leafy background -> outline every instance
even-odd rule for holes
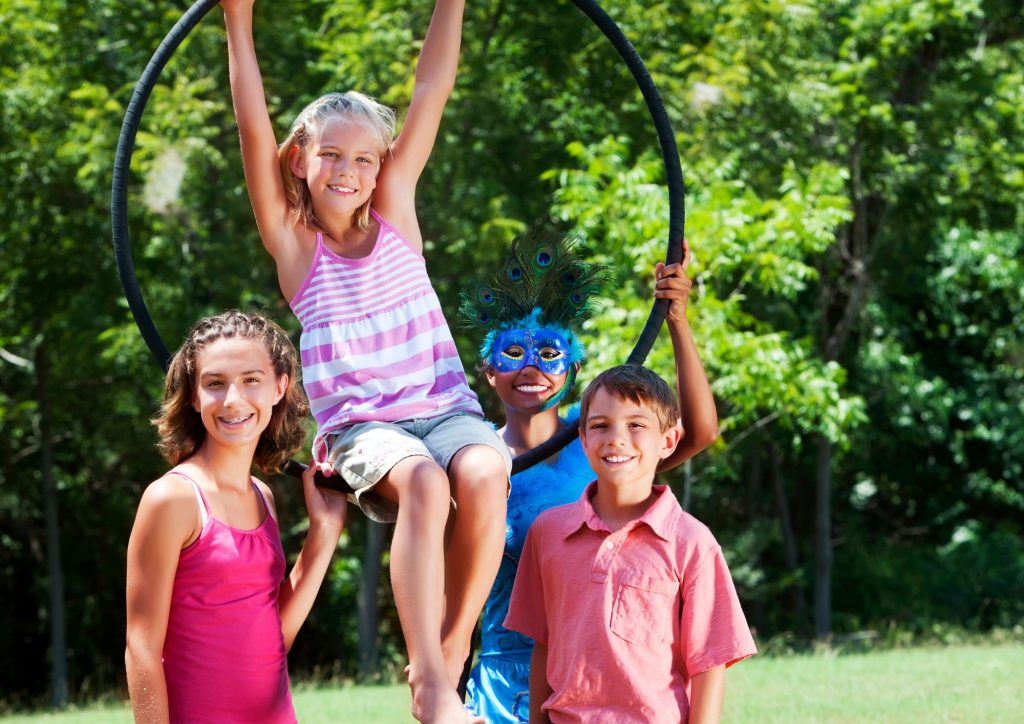
[[[692,326],[718,401],[723,436],[713,448],[667,478],[688,509],[711,526],[726,550],[743,602],[764,649],[871,631],[894,638],[1019,627],[1024,615],[1024,341],[1024,62],[1024,14],[1013,0],[694,0],[608,0],[606,9],[634,42],[657,81],[675,127],[688,189],[686,235],[695,253]],[[112,158],[125,106],[145,63],[185,5],[117,0],[0,0],[0,453],[0,701],[5,706],[91,697],[123,687],[124,552],[140,490],[164,471],[148,420],[155,412],[162,382],[122,299],[111,252],[108,216]],[[665,247],[667,202],[656,141],[639,93],[610,46],[568,1],[482,0],[468,5],[459,81],[418,195],[428,266],[451,316],[462,280],[496,263],[513,236],[530,228],[584,231],[594,257],[617,268],[620,279],[587,329],[591,356],[582,379],[625,359],[649,310],[652,268]],[[229,94],[222,23],[216,8],[175,54],[146,108],[132,168],[129,211],[137,272],[154,318],[171,348],[197,316],[235,306],[263,309],[297,332],[257,237],[243,183]],[[256,36],[274,121],[282,132],[300,107],[325,90],[357,87],[402,110],[407,107],[418,44],[433,8],[423,0],[278,0],[257,5]],[[289,658],[294,675],[389,678],[402,668],[402,644],[387,586],[387,533],[355,514],[305,632]],[[303,534],[302,504],[294,480],[275,479],[287,551],[295,555]],[[662,338],[648,363],[671,378],[671,346]],[[479,340],[455,329],[468,368]],[[500,420],[498,403],[475,378],[490,414]]]

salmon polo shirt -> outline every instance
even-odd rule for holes
[[[653,486],[656,499],[641,517],[612,533],[590,504],[597,485],[592,482],[578,501],[545,511],[529,529],[504,626],[548,646],[547,680],[554,693],[542,705],[552,722],[622,723],[686,722],[689,709],[689,688],[691,677],[720,665],[730,665],[757,652],[719,545],[707,527],[683,511],[667,486]]]

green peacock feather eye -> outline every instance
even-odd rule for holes
[[[550,267],[555,263],[559,256],[557,248],[551,245],[548,245],[535,252],[532,258],[534,266],[540,270],[544,270]]]
[[[481,355],[490,355],[491,336],[498,330],[511,329],[521,326],[552,325],[571,331],[576,329],[591,312],[593,298],[612,277],[609,269],[605,266],[584,261],[580,255],[582,235],[571,235],[555,238],[533,235],[516,239],[501,266],[485,280],[469,279],[461,295],[460,317],[467,326],[480,328],[489,334],[481,348]],[[577,356],[582,359],[582,347]]]

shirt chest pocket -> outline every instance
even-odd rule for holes
[[[615,634],[627,641],[645,646],[652,647],[674,640],[674,632],[678,617],[679,582],[675,580],[658,580],[642,577],[623,578],[615,584],[610,627]]]

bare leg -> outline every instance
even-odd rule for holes
[[[434,724],[471,721],[448,678],[446,664],[441,652],[440,635],[444,601],[443,548],[444,531],[450,508],[450,495],[447,477],[442,469],[428,458],[416,456],[401,460],[376,487],[374,491],[398,503],[398,513],[391,551],[391,579],[400,621],[410,659],[409,680],[412,696],[412,714],[418,721]]]
[[[450,463],[449,474],[457,509],[445,557],[446,599],[441,634],[441,643],[450,683],[457,686],[470,650],[472,633],[499,568],[504,543],[508,479],[503,459],[498,452],[485,445],[470,445],[459,451]]]

